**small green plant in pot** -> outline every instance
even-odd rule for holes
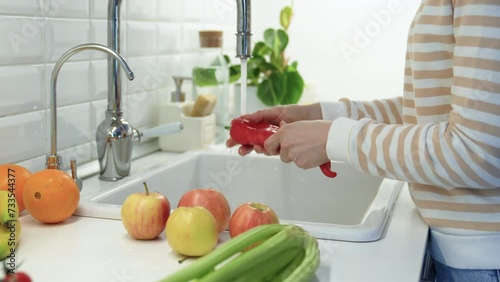
[[[271,106],[293,104],[297,104],[302,95],[304,87],[304,81],[297,68],[298,63],[295,61],[290,63],[288,58],[285,54],[285,50],[289,42],[289,37],[287,32],[292,18],[292,7],[286,6],[280,11],[280,22],[281,28],[276,29],[270,28],[265,30],[263,41],[256,42],[252,51],[252,56],[247,63],[247,77],[248,85],[255,85],[257,88],[257,95],[264,105]],[[240,71],[239,65],[233,65],[231,72]]]

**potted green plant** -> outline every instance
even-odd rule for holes
[[[269,28],[264,31],[263,40],[255,43],[252,52],[252,56],[247,62],[247,81],[248,85],[257,87],[256,93],[259,99],[264,105],[271,106],[290,104],[297,104],[301,97],[304,89],[304,81],[297,68],[298,63],[296,61],[290,62],[290,59],[284,54],[289,42],[288,30],[293,14],[292,6],[285,6],[280,13],[280,22],[281,28],[275,29]],[[230,71],[234,78],[236,73],[240,75],[240,65],[232,65]]]

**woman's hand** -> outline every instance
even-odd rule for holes
[[[304,120],[317,120],[322,119],[322,115],[321,108],[319,103],[308,105],[292,105],[273,107],[274,108],[260,110],[254,113],[240,116],[252,122],[266,122],[271,124],[278,125],[283,121],[287,123],[291,123]],[[238,153],[243,156],[254,150],[258,153],[269,154],[262,146],[241,146],[238,149]],[[232,147],[238,145],[230,137],[226,142],[226,147]]]
[[[281,122],[279,130],[265,141],[264,145],[263,152],[270,155],[280,155],[281,160],[286,163],[293,162],[300,168],[307,169],[319,166],[329,161],[326,151],[326,145],[329,131],[332,121],[301,121],[289,124]]]

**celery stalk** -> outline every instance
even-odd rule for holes
[[[199,280],[199,282],[231,282],[243,273],[256,267],[263,264],[264,261],[270,258],[274,258],[279,254],[289,249],[297,247],[303,248],[306,234],[302,228],[294,225],[290,225],[278,233],[261,244],[253,248],[232,260],[219,269],[211,272]]]
[[[260,242],[265,241],[285,228],[290,225],[284,224],[274,224],[270,225],[262,225],[245,232],[225,243],[210,253],[198,259],[190,265],[167,277],[158,282],[184,282],[199,278],[215,269],[215,267],[226,260],[247,247]]]

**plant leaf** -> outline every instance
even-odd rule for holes
[[[284,75],[280,73],[272,73],[269,77],[264,79],[258,86],[257,91],[257,95],[262,102],[266,105],[271,106],[279,105],[285,94],[284,87]]]
[[[289,41],[289,39],[288,35],[285,30],[281,29],[279,29],[276,31],[279,42],[278,47],[279,53],[283,52],[287,46]]]
[[[281,10],[280,17],[280,23],[282,27],[287,31],[291,22],[292,14],[292,8],[288,6],[286,6]]]
[[[229,68],[229,83],[231,83],[235,82],[240,79],[241,75],[241,65],[235,64],[237,65],[231,65]]]
[[[271,50],[273,54],[277,53],[277,46],[276,48],[277,43],[276,36],[276,32],[274,29],[270,28],[269,28],[264,31],[264,42]]]
[[[289,39],[287,33],[282,29],[277,29],[277,30],[269,28],[265,30],[264,35],[264,41],[267,46],[272,49],[273,56],[277,56],[287,47]]]
[[[225,54],[224,53],[223,57],[227,65],[230,65],[231,64],[231,60],[229,56]]]
[[[210,68],[200,68],[198,67],[193,69],[193,80],[195,84],[196,85],[201,87],[217,85],[218,81],[216,75],[216,69]]]
[[[265,42],[260,41],[256,43],[252,51],[252,57],[255,58],[260,58],[266,56],[264,55],[269,55],[272,53],[272,49],[268,46],[267,46]]]
[[[292,104],[297,104],[300,99],[303,92],[304,87],[304,83],[303,79],[297,70],[293,67],[288,67],[284,74],[285,78],[285,89],[286,93],[281,101],[281,105]]]
[[[254,57],[247,61],[247,79],[251,81],[251,84],[257,85],[259,83],[259,79],[261,72],[259,68],[259,64],[258,61],[262,59]]]

